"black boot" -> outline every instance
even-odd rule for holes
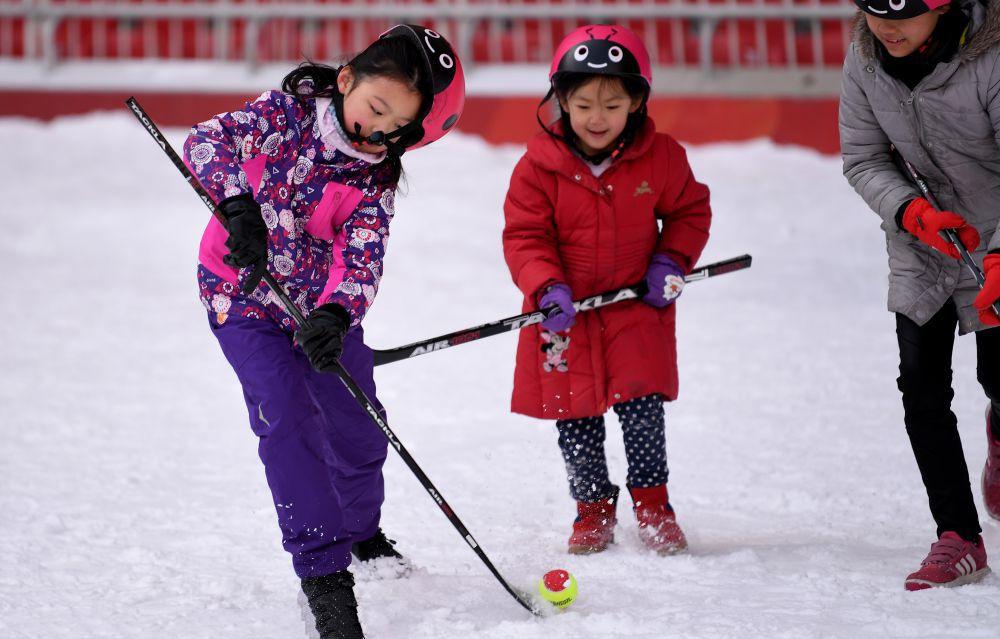
[[[319,577],[303,579],[301,584],[314,618],[320,639],[365,639],[357,613],[357,602],[354,591],[354,578],[351,572],[343,570],[332,574]]]
[[[387,538],[380,528],[374,535],[368,539],[352,544],[352,553],[357,560],[354,565],[359,579],[364,580],[385,580],[402,578],[410,574],[412,567],[408,559],[402,556],[394,547],[395,541]]]
[[[399,560],[403,559],[402,555],[394,549],[395,540],[388,539],[379,527],[373,536],[368,539],[353,544],[351,551],[355,558],[362,562],[370,561],[374,559],[391,558]]]

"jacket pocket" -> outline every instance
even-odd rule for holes
[[[330,242],[361,201],[362,195],[361,191],[354,187],[330,181],[324,188],[322,197],[305,226],[305,231],[314,237]]]
[[[888,263],[891,275],[916,279],[924,275],[929,269],[929,264],[931,257],[928,252],[933,249],[924,250],[917,239],[913,238],[888,239]]]

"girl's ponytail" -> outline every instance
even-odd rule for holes
[[[336,84],[339,68],[307,61],[303,63],[286,75],[282,82],[282,91],[287,94],[294,95],[299,98],[331,97],[336,90]]]

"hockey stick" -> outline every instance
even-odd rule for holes
[[[941,232],[950,243],[954,245],[959,252],[963,262],[976,281],[981,290],[985,284],[985,276],[953,228],[948,228]],[[915,183],[932,206],[939,211],[943,210],[923,178],[919,174],[910,162],[904,158],[898,149],[894,149]],[[996,314],[1000,317],[1000,303],[995,303],[991,306]]]
[[[541,615],[542,611],[536,607],[528,594],[511,586],[499,572],[465,526],[444,499],[441,494],[399,440],[379,413],[373,403],[341,364],[337,361],[334,371],[354,398],[369,416],[371,420],[381,431],[441,510],[467,543],[509,594],[528,611],[536,615]],[[130,97],[125,103],[181,173],[203,202],[225,226],[226,221],[211,196],[193,175],[134,97]],[[306,319],[281,286],[270,273],[265,272],[262,279],[300,326],[305,325]]]
[[[374,350],[374,360],[376,366],[415,357],[499,334],[516,331],[528,326],[540,323],[557,308],[552,307],[547,309],[526,313],[474,327],[423,340],[402,346],[383,350]],[[646,294],[647,288],[644,281],[633,285],[574,301],[574,307],[580,312],[592,310],[627,300],[639,298]],[[751,265],[752,259],[751,255],[743,255],[696,268],[684,278],[687,283],[747,268]]]

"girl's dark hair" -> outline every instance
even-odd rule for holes
[[[577,72],[565,72],[557,74],[553,81],[554,92],[559,100],[567,100],[572,93],[594,78],[600,78],[602,82],[607,83],[618,82],[629,97],[634,100],[641,100],[644,104],[648,94],[648,90],[645,82],[639,78],[628,76],[615,76]]]
[[[356,83],[369,78],[381,77],[401,82],[421,95],[422,101],[419,117],[423,118],[433,99],[431,77],[425,71],[425,63],[422,53],[415,44],[402,37],[392,37],[377,40],[345,64],[351,68]],[[320,97],[333,97],[339,93],[336,83],[340,68],[307,61],[286,75],[282,83],[282,90],[301,99],[310,99]],[[402,176],[401,158],[390,151],[385,160],[392,168],[393,182],[398,182]]]

